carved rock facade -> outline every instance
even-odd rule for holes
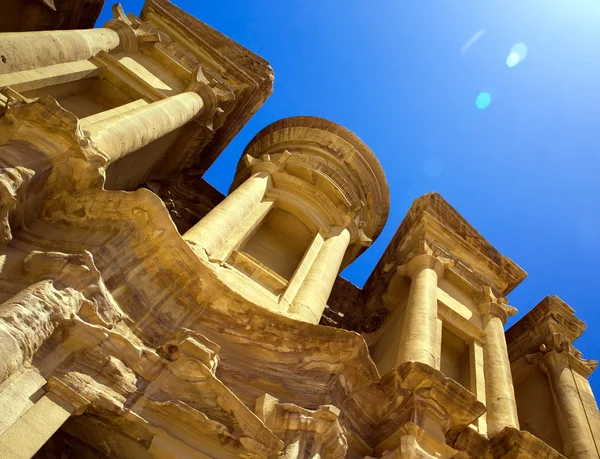
[[[374,154],[357,136],[335,123],[311,116],[280,119],[257,134],[242,155],[229,196],[222,196],[201,179],[204,172],[270,94],[273,74],[267,62],[163,0],[148,0],[138,18],[115,6],[113,19],[100,29],[0,35],[0,148],[0,456],[8,458],[102,457],[161,458],[598,458],[600,415],[587,379],[597,363],[585,360],[572,344],[585,327],[559,298],[548,297],[505,334],[505,319],[517,311],[505,299],[527,274],[496,250],[438,194],[425,195],[415,202],[362,290],[339,277],[339,272],[358,257],[382,231],[390,207],[385,175]]]

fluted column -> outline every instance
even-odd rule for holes
[[[333,230],[329,238],[324,241],[313,263],[293,301],[290,312],[299,315],[301,319],[314,324],[319,323],[340,268],[351,238],[350,231],[344,227],[338,227]]]
[[[3,58],[0,62],[0,74],[8,73],[42,67],[60,63],[89,59],[101,51],[107,52],[118,47],[121,41],[118,31],[106,28],[84,30],[23,32],[11,33],[0,33],[0,54]]]
[[[269,172],[258,172],[250,177],[231,193],[218,205],[214,208],[202,219],[184,234],[184,239],[191,243],[192,247],[199,246],[205,250],[209,258],[218,251],[221,247],[231,236],[234,231],[252,214],[262,201],[272,182]]]
[[[516,315],[516,309],[503,303],[494,296],[488,288],[483,301],[478,307],[481,314],[486,335],[486,341],[483,348],[484,358],[484,368],[486,393],[488,433],[490,437],[498,433],[507,426],[519,429],[519,423],[516,402],[504,329],[504,325],[509,315]]]
[[[588,420],[579,389],[576,380],[580,374],[586,380],[596,366],[597,362],[583,360],[573,353],[579,354],[566,339],[555,333],[545,343],[540,346],[540,352],[527,356],[528,360],[538,364],[543,372],[547,375],[554,401],[555,414],[563,445],[563,454],[570,459],[587,459],[598,458],[598,452],[591,426]]]
[[[160,100],[124,113],[115,115],[97,123],[91,125],[87,128],[90,138],[100,150],[109,156],[111,163],[128,154],[141,148],[186,124],[204,112],[204,101],[201,95],[191,90],[183,93]]]

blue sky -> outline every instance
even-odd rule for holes
[[[528,278],[508,297],[521,316],[547,295],[559,295],[588,325],[588,331],[575,343],[587,358],[600,358],[599,278],[600,272],[600,153],[600,3],[596,0],[418,0],[301,0],[222,0],[217,2],[175,1],[178,6],[270,61],[276,75],[273,95],[210,169],[205,178],[222,192],[226,192],[242,149],[261,128],[278,119],[296,115],[312,115],[328,118],[356,132],[371,148],[382,162],[391,189],[391,211],[387,226],[375,244],[342,274],[357,285],[363,285],[415,197],[437,190],[495,246],[529,273]],[[510,69],[505,62],[512,47],[522,42],[528,49],[527,58]],[[481,111],[474,102],[482,91],[491,94],[491,104]],[[124,0],[124,10],[139,13],[143,1]],[[596,393],[600,395],[600,375],[593,374],[591,380]],[[108,2],[98,24],[110,18]]]

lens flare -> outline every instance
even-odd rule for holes
[[[477,108],[482,110],[488,107],[490,104],[492,100],[491,95],[487,92],[481,92],[477,97],[475,103],[477,107]]]
[[[510,68],[514,67],[521,62],[527,57],[528,50],[527,46],[523,43],[519,43],[514,45],[511,50],[506,60],[506,65]]]

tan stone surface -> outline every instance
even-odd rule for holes
[[[271,92],[272,71],[265,61],[164,0],[148,0],[139,18],[114,7],[114,18],[101,29],[0,35],[0,48],[11,52],[0,75],[0,457],[67,457],[300,459],[305,458],[598,458],[600,415],[587,379],[596,363],[585,360],[572,344],[585,328],[565,303],[551,296],[504,334],[505,319],[515,311],[504,298],[526,275],[516,264],[499,253],[439,195],[429,194],[416,200],[363,290],[341,279],[338,273],[364,251],[383,229],[389,210],[389,189],[376,156],[357,136],[333,122],[315,117],[291,117],[271,124],[256,135],[242,155],[229,196],[224,199],[200,177]]]
[[[574,311],[558,297],[552,296],[544,299],[507,332],[508,347],[513,371],[517,401],[524,400],[518,412],[522,422],[530,431],[551,444],[569,458],[584,458],[599,457],[600,413],[587,379],[597,365],[596,361],[584,360],[581,354],[572,344],[583,332],[585,325],[575,317]],[[540,411],[546,415],[541,418]],[[531,381],[536,381],[535,387]]]
[[[0,437],[0,455],[7,459],[26,459],[32,457],[44,444],[63,424],[75,410],[69,403],[57,396],[50,394],[44,396],[28,410],[6,431]]]
[[[516,309],[508,305],[501,299],[496,298],[488,287],[480,298],[479,309],[482,315],[486,337],[486,341],[483,347],[484,359],[484,366],[486,385],[486,395],[488,410],[487,423],[489,436],[495,435],[506,427],[519,428],[517,409],[506,341],[504,334],[504,325],[508,317],[517,313]]]

